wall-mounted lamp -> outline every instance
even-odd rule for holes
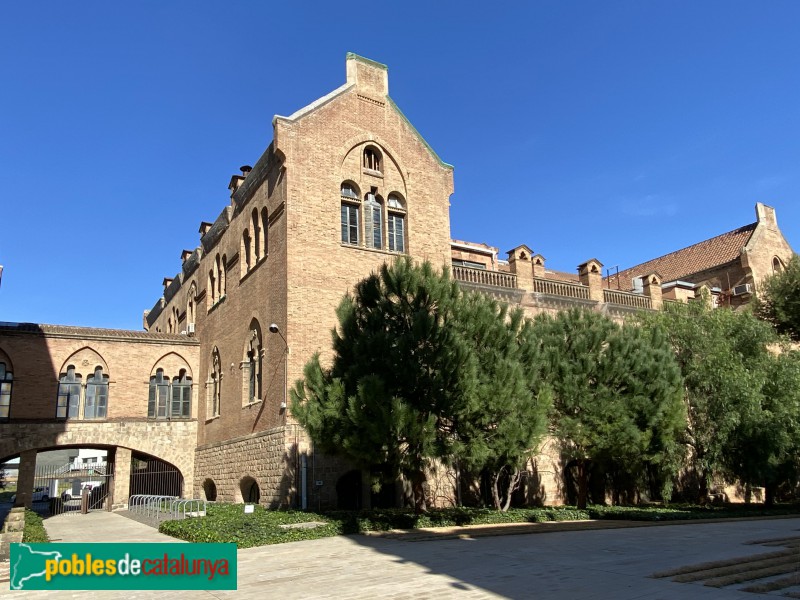
[[[269,327],[269,333],[278,334],[284,342],[285,347],[284,366],[284,398],[280,405],[281,410],[285,410],[289,404],[287,403],[288,397],[288,361],[289,347],[286,339],[277,324],[273,323]]]

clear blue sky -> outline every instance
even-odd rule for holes
[[[444,160],[455,165],[455,193],[452,198],[451,233],[454,238],[490,243],[505,251],[522,242],[546,256],[550,267],[570,271],[589,257],[623,268],[751,222],[756,200],[776,207],[780,226],[796,249],[800,238],[800,2],[683,1],[535,2],[500,3],[384,2],[43,2],[4,2],[0,16],[0,263],[5,266],[0,294],[0,320],[140,329],[142,313],[162,294],[161,279],[179,272],[181,250],[197,246],[199,221],[214,219],[228,201],[227,182],[241,164],[254,164],[271,139],[273,114],[287,115],[343,84],[345,52],[352,51],[389,65],[391,96]]]

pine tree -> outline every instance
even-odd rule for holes
[[[609,319],[595,312],[575,309],[551,317],[543,316],[536,319],[546,359],[546,379],[553,392],[553,423],[556,435],[561,440],[563,457],[577,467],[578,507],[583,508],[587,505],[589,468],[592,462],[624,464],[638,475],[648,464],[667,470],[675,467],[677,450],[676,438],[682,418],[679,371],[664,340],[631,327],[622,328]]]
[[[477,358],[477,384],[472,395],[466,398],[455,416],[453,428],[457,441],[453,455],[463,467],[475,473],[487,473],[492,484],[493,505],[500,510],[508,510],[513,492],[519,484],[522,468],[546,431],[550,396],[545,392],[537,393],[540,355],[532,341],[533,327],[520,310],[508,311],[506,306],[477,293],[464,295],[456,313],[456,323],[461,334],[471,344]]]
[[[401,476],[411,483],[416,510],[424,510],[423,473],[435,460],[474,472],[490,471],[495,481],[495,506],[507,509],[523,463],[546,426],[546,403],[533,392],[531,362],[535,354],[526,341],[530,326],[518,310],[509,314],[506,307],[478,294],[463,294],[446,273],[436,274],[428,263],[416,267],[410,259],[401,259],[359,283],[353,295],[345,297],[338,309],[339,327],[333,332],[333,360],[330,369],[323,368],[317,355],[306,366],[303,380],[297,383],[292,393],[292,411],[322,451],[343,456],[362,468],[381,467],[388,477]],[[502,495],[498,485],[504,473],[511,475],[511,484]]]
[[[327,452],[343,455],[362,468],[380,466],[388,477],[402,476],[411,483],[416,510],[425,510],[423,487],[424,472],[434,458],[452,455],[455,438],[445,432],[463,398],[471,397],[476,375],[475,357],[469,346],[450,324],[461,291],[446,275],[436,274],[429,263],[416,267],[410,259],[403,258],[357,284],[354,295],[345,297],[338,309],[339,328],[333,332],[334,359],[330,370],[323,369],[317,356],[306,366],[305,380],[297,383],[293,392],[292,411],[318,445]]]

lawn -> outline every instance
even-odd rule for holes
[[[769,509],[759,505],[735,505],[702,507],[693,505],[675,505],[652,507],[592,506],[582,511],[569,506],[513,509],[505,513],[486,508],[471,508],[463,507],[432,510],[422,515],[415,515],[411,509],[378,509],[358,511],[334,511],[321,514],[296,511],[276,511],[257,506],[252,514],[245,514],[242,505],[228,504],[210,504],[206,516],[162,523],[159,529],[162,533],[191,542],[220,542],[235,543],[241,548],[364,532],[480,524],[521,523],[586,520],[591,519],[606,520],[667,521],[765,516],[800,515],[800,505],[782,505]],[[291,528],[281,527],[314,521],[325,524],[310,528]]]

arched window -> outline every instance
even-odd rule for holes
[[[242,363],[243,377],[243,404],[247,404],[259,401],[262,395],[263,350],[261,329],[257,319],[251,321],[247,342],[245,348],[245,355]]]
[[[165,377],[163,369],[158,369],[155,375],[150,378],[150,382],[148,402],[148,418],[165,419],[168,417],[167,408],[170,396],[169,383],[169,379]]]
[[[93,375],[87,378],[86,394],[84,410],[84,419],[104,419],[107,417],[108,395],[109,390],[108,375],[104,375],[102,367],[96,367]]]
[[[171,380],[160,367],[150,379],[148,406],[148,418],[157,419],[182,419],[191,417],[192,381],[185,369],[181,369],[178,375]]]
[[[208,277],[207,293],[208,303],[208,309],[209,311],[216,301],[216,278],[213,267],[209,272]]]
[[[220,412],[221,384],[222,373],[221,368],[221,363],[218,349],[215,346],[212,351],[210,375],[207,387],[207,419],[213,418],[219,416]]]
[[[57,405],[56,418],[66,419],[79,417],[80,400],[82,379],[80,374],[76,374],[74,365],[68,365],[66,374],[62,375],[59,381],[57,401]]]
[[[191,335],[195,333],[194,329],[195,319],[196,286],[194,282],[193,282],[190,287],[187,298],[186,316],[187,324],[187,333]]]
[[[182,369],[177,377],[174,378],[172,384],[172,399],[170,417],[174,419],[181,418],[191,418],[192,380],[186,373],[186,370]]]
[[[783,261],[782,263],[781,259],[776,256],[775,258],[774,256],[772,263],[773,273],[777,274],[783,272],[784,268]]]
[[[258,262],[261,256],[261,235],[259,218],[257,209],[253,208],[251,216],[251,225],[253,233],[253,240],[252,238],[253,249],[254,265]]]
[[[268,212],[265,206],[261,211],[261,218],[262,240],[262,256],[266,258],[269,252],[268,239]]]
[[[221,300],[226,294],[226,273],[225,269],[227,260],[226,255],[221,256],[217,254],[215,263],[216,263],[218,286],[218,300]]]
[[[405,252],[406,245],[405,240],[406,231],[405,222],[406,209],[401,197],[394,193],[389,195],[387,205],[387,224],[388,250],[398,252]]]
[[[13,379],[13,375],[12,371],[8,369],[6,363],[0,361],[0,420],[7,420],[10,416],[10,409],[12,389]]]
[[[370,248],[382,249],[382,214],[383,210],[381,198],[371,191],[366,195],[364,203],[364,217],[365,245]]]
[[[359,201],[358,188],[351,182],[344,182],[341,186],[341,239],[342,243],[357,245],[359,244]]]
[[[372,171],[381,172],[381,153],[373,146],[367,146],[364,151],[363,156],[363,168]]]
[[[245,229],[242,235],[241,253],[242,257],[242,277],[250,271],[252,265],[251,244],[251,237],[249,231]]]

